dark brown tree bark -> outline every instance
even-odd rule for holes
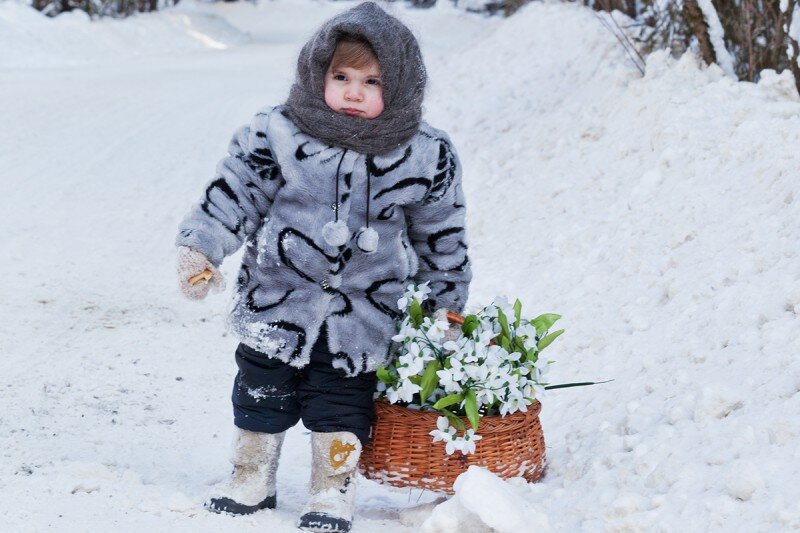
[[[708,28],[705,18],[696,0],[684,0],[684,14],[685,18],[697,40],[703,60],[709,65],[716,62],[716,54],[710,40]]]

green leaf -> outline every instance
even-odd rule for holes
[[[614,380],[604,380],[606,381],[594,382],[583,382],[571,383],[552,385],[548,385],[544,387],[547,390],[574,387],[587,386],[608,383]]]
[[[472,314],[473,315],[467,315],[465,318],[461,328],[463,333],[467,338],[471,337],[473,332],[477,329],[480,324],[480,320],[476,315]]]
[[[421,383],[422,390],[420,392],[420,398],[421,404],[424,404],[431,393],[435,390],[439,383],[439,376],[435,373],[441,369],[441,365],[436,358],[428,363],[424,371]]]
[[[422,323],[424,318],[422,309],[420,304],[415,298],[409,307],[409,315],[415,328],[418,328]]]
[[[516,299],[513,307],[514,311],[515,317],[514,327],[517,328],[520,326],[521,320],[521,313],[522,305],[519,299]]]
[[[380,381],[388,385],[392,384],[396,381],[397,377],[395,374],[393,374],[383,367],[377,367],[377,376]]]
[[[467,391],[465,399],[465,410],[468,418],[473,429],[477,432],[479,423],[480,416],[478,412],[477,399],[474,391],[470,389]]]
[[[418,375],[408,376],[409,382],[410,380],[413,384],[421,386],[421,383],[422,377]]]
[[[438,400],[432,407],[437,410],[442,410],[447,407],[461,402],[464,398],[463,394],[451,394]]]
[[[454,427],[461,431],[465,431],[465,426],[460,417],[451,412],[447,410],[441,410],[441,413],[445,415]]]
[[[549,329],[557,320],[561,318],[561,315],[548,313],[538,316],[529,322],[535,327],[538,336],[542,335],[549,330]]]
[[[557,337],[561,335],[565,331],[562,329],[555,332],[549,334],[540,340],[537,345],[537,350],[541,351],[551,344]]]
[[[502,329],[502,333],[505,337],[510,338],[510,332],[507,318],[502,310],[498,308],[498,321]]]
[[[526,353],[526,349],[524,345],[523,340],[519,337],[515,337],[512,344],[513,351],[516,351],[524,355]]]
[[[501,335],[499,339],[499,343],[502,348],[509,352],[512,352],[511,347],[508,339],[505,335]]]
[[[538,360],[538,352],[536,348],[530,348],[527,350],[526,357],[526,361],[534,363]]]

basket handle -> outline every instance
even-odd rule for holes
[[[447,312],[447,318],[448,322],[452,324],[463,325],[465,320],[464,316],[449,310]],[[489,345],[493,346],[496,344],[494,339],[490,339]]]
[[[463,325],[465,318],[461,315],[452,311],[447,311],[447,320],[452,324],[454,324]]]

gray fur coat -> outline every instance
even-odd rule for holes
[[[379,157],[325,144],[303,133],[288,117],[284,106],[262,109],[249,124],[238,130],[229,146],[229,155],[219,163],[216,176],[180,225],[176,244],[197,249],[215,265],[244,245],[245,250],[228,324],[242,343],[299,368],[306,365],[322,324],[326,322],[329,348],[335,354],[334,365],[351,375],[372,371],[385,364],[400,315],[396,304],[409,282],[431,282],[430,307],[443,307],[462,312],[471,276],[464,226],[465,208],[459,160],[446,133],[421,123],[418,133],[405,144]],[[346,243],[332,246],[323,236],[323,227],[337,217],[346,229]],[[365,225],[377,231],[378,243],[373,251],[363,251],[358,240]]]

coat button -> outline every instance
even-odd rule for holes
[[[324,290],[335,289],[339,288],[342,282],[342,278],[340,274],[333,274],[328,277],[320,281],[319,284]]]

